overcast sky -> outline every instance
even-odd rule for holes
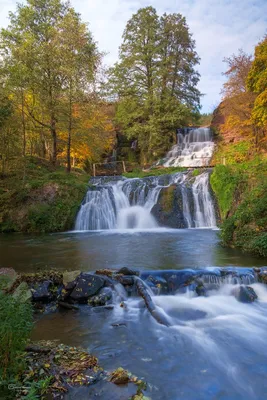
[[[95,39],[98,43],[100,50],[109,53],[105,58],[105,63],[109,65],[117,60],[119,46],[121,42],[121,37],[127,20],[141,7],[151,5],[157,9],[158,15],[167,12],[174,12],[183,14],[186,18],[190,29],[196,42],[196,48],[201,60],[198,70],[202,76],[198,87],[205,96],[202,98],[203,112],[211,112],[220,100],[220,91],[224,80],[222,73],[225,69],[225,65],[222,61],[223,58],[237,52],[240,47],[247,52],[252,53],[255,46],[267,32],[267,0],[152,0],[148,1],[142,0],[72,0],[71,3],[82,16],[83,21],[88,22]],[[1,0],[1,8],[0,23],[2,27],[8,25],[8,12],[15,10],[16,1],[10,0]]]

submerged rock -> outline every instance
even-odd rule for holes
[[[258,297],[254,290],[254,289],[249,286],[240,286],[238,287],[233,289],[232,293],[239,302],[246,303],[251,303],[255,301]]]
[[[130,380],[129,372],[120,367],[121,368],[119,368],[112,372],[110,378],[110,382],[111,382],[118,385],[125,384],[126,384],[131,381]]]
[[[70,295],[71,298],[76,301],[82,302],[86,301],[89,297],[96,295],[101,288],[105,285],[105,279],[100,276],[89,274],[83,273],[77,278],[77,283]]]

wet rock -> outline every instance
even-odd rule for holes
[[[51,300],[52,298],[53,297],[51,291],[50,293],[50,288],[52,284],[53,283],[49,280],[42,282],[36,284],[32,289],[32,297],[33,301],[47,302]]]
[[[76,286],[71,293],[70,296],[73,300],[80,302],[84,302],[90,297],[96,295],[99,291],[105,284],[105,279],[100,276],[89,274],[83,273],[78,277]]]
[[[139,276],[139,271],[136,271],[127,267],[125,267],[121,268],[118,272],[118,274],[127,275]]]
[[[67,271],[63,273],[63,284],[66,290],[72,290],[76,286],[77,278],[80,275],[81,271]]]
[[[134,277],[129,275],[130,276],[126,275],[117,275],[116,277],[116,281],[117,279],[119,283],[120,282],[123,286],[130,286],[134,285]]]
[[[109,381],[117,385],[126,384],[130,382],[130,379],[128,371],[120,367],[116,370],[112,372]]]
[[[264,270],[259,273],[258,274],[258,280],[260,283],[267,284],[267,271]]]
[[[90,298],[89,297],[88,304],[89,304],[93,306],[103,306],[107,304],[112,298],[113,293],[112,292],[111,288],[107,287],[103,287],[98,294]]]
[[[24,303],[25,302],[32,299],[32,293],[28,286],[26,282],[21,282],[20,284],[15,290],[13,294],[13,297],[17,299],[21,299],[19,300]]]
[[[255,301],[258,297],[254,290],[254,289],[249,286],[240,286],[238,287],[233,289],[232,293],[239,302],[246,303],[251,303]]]
[[[151,213],[156,219],[159,224],[166,227],[177,228],[184,228],[187,226],[184,219],[182,203],[182,195],[180,186],[173,184],[173,185],[163,188],[160,193],[157,203],[152,207]]]
[[[198,296],[207,297],[207,290],[203,283],[203,282],[196,280],[195,282],[197,286],[196,285],[195,291]]]
[[[168,293],[168,284],[165,278],[159,276],[149,275],[145,282],[151,287],[155,287],[159,290],[156,291],[160,294],[164,294]]]
[[[187,286],[189,285],[194,281],[195,277],[193,273],[190,272],[192,271],[181,271],[173,273],[171,276],[169,276],[167,280],[168,284],[168,288],[169,292],[173,292],[177,290],[179,287],[183,286]]]

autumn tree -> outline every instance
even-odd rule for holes
[[[267,36],[255,47],[255,57],[248,75],[247,84],[248,89],[254,93],[256,97],[252,113],[252,119],[256,126],[255,131],[256,145],[262,147],[260,146],[266,145],[267,140],[266,135],[267,137]]]
[[[227,79],[223,86],[223,90],[222,91],[224,103],[223,111],[225,119],[225,123],[222,127],[222,131],[231,131],[236,132],[236,135],[253,140],[254,134],[254,125],[251,117],[255,96],[254,94],[247,90],[246,82],[252,63],[252,56],[239,49],[239,53],[223,60],[227,65],[227,70],[223,74]]]
[[[155,158],[163,154],[169,147],[175,135],[175,129],[188,122],[193,113],[198,109],[200,93],[196,88],[199,77],[195,67],[199,60],[195,51],[195,44],[190,34],[184,18],[179,14],[163,15],[160,19],[153,7],[147,7],[139,10],[127,23],[123,36],[123,42],[120,48],[119,61],[110,72],[110,83],[112,90],[117,96],[118,102],[116,120],[120,128],[130,138],[138,138],[139,146],[142,151],[143,161]]]

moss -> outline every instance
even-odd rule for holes
[[[227,166],[219,165],[215,167],[211,179],[211,184],[217,198],[223,221],[221,227],[221,237],[223,244],[241,249],[255,254],[261,256],[267,256],[267,162],[263,159],[255,158],[257,159],[234,165]]]
[[[171,186],[164,188],[161,190],[159,202],[164,212],[168,213],[172,212],[173,208],[175,195],[176,185],[171,185]]]
[[[12,174],[7,176],[0,181],[0,232],[42,232],[63,231],[72,228],[74,220],[82,200],[86,193],[88,186],[89,176],[80,172],[76,172],[69,174],[61,167],[54,169],[51,166],[46,160],[30,157]]]

